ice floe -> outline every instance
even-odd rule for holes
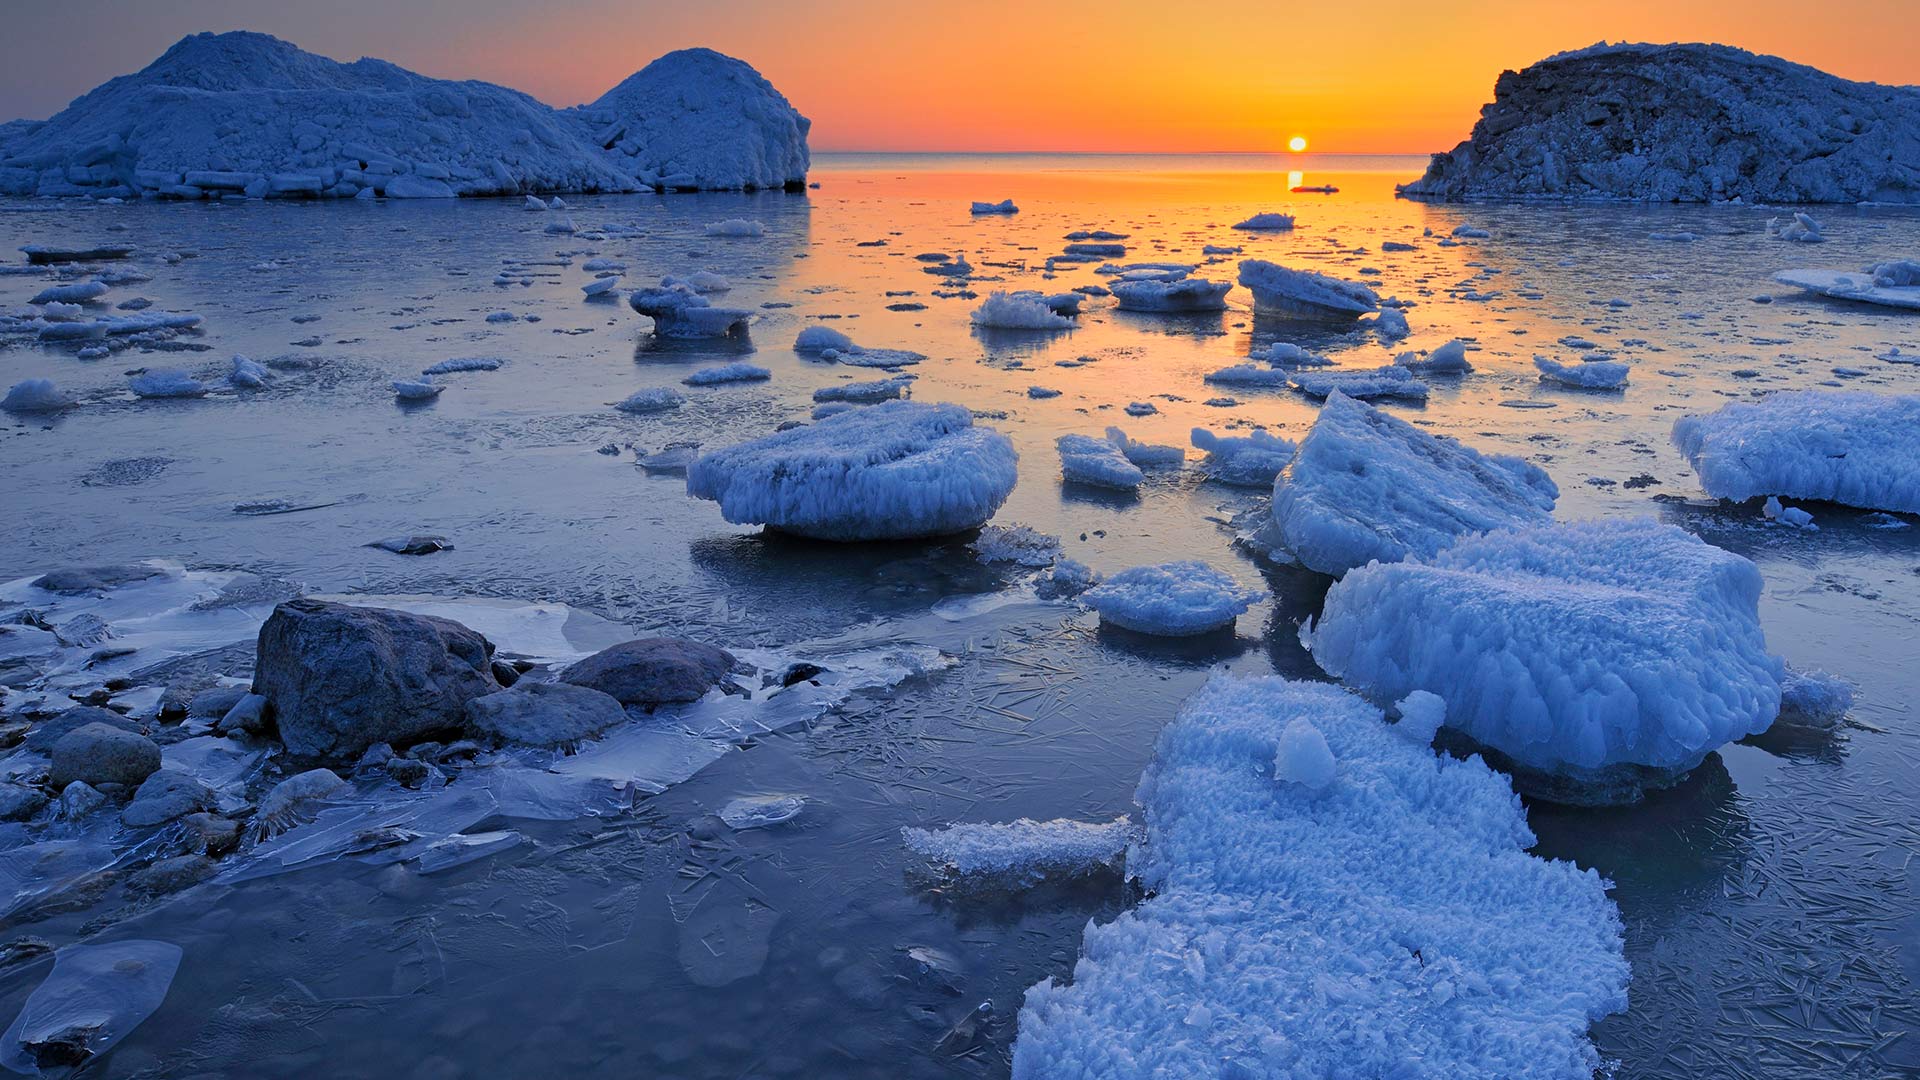
[[[1058,880],[1120,870],[1127,847],[1138,834],[1130,819],[1124,816],[1103,824],[1060,819],[1042,822],[1024,818],[1007,823],[963,823],[936,829],[904,827],[901,834],[906,847],[939,873],[973,887],[1026,888],[1050,879]]]
[[[1230,282],[1216,282],[1194,278],[1183,278],[1175,280],[1144,279],[1119,281],[1112,286],[1111,291],[1118,307],[1123,310],[1154,313],[1178,313],[1222,311],[1226,306],[1225,295],[1233,288]]]
[[[1130,492],[1136,490],[1145,480],[1145,473],[1126,457],[1119,446],[1105,438],[1075,434],[1057,437],[1056,445],[1061,461],[1063,479],[1068,482]]]
[[[1241,586],[1233,577],[1201,561],[1188,560],[1126,569],[1081,595],[1081,599],[1100,613],[1102,621],[1131,631],[1160,636],[1193,636],[1227,628],[1253,604],[1267,597],[1265,591]]]
[[[667,338],[737,337],[746,335],[752,313],[745,309],[717,307],[705,296],[684,283],[635,290],[629,295],[629,304],[637,313],[654,319],[654,334]]]
[[[1036,294],[1019,295],[995,290],[970,315],[973,326],[993,330],[1050,331],[1070,329],[1075,325],[1073,321],[1056,312],[1047,302]]]
[[[1740,501],[1766,495],[1833,502],[1870,509],[1920,514],[1920,395],[1896,395],[1857,391],[1808,390],[1776,393],[1752,402],[1730,402],[1711,414],[1682,417],[1673,427],[1673,441],[1693,466],[1704,489],[1713,497]]]
[[[1292,459],[1296,450],[1296,444],[1259,428],[1250,429],[1245,436],[1220,435],[1203,428],[1193,428],[1190,435],[1192,446],[1207,453],[1201,468],[1210,478],[1230,485],[1267,488]]]
[[[1568,364],[1536,354],[1534,363],[1542,381],[1583,389],[1602,390],[1620,389],[1626,385],[1630,371],[1629,365],[1618,361],[1588,360]]]
[[[1256,214],[1233,225],[1234,229],[1250,231],[1289,231],[1295,227],[1295,218],[1291,215],[1275,212],[1264,212]]]
[[[58,389],[51,379],[26,379],[14,384],[0,402],[0,410],[16,413],[42,413],[59,411],[73,404],[70,395]]]
[[[1353,398],[1366,399],[1387,398],[1411,401],[1424,401],[1430,394],[1428,385],[1417,379],[1409,368],[1389,365],[1373,369],[1331,369],[1299,370],[1290,373],[1287,383],[1308,396],[1319,399],[1338,393]]]
[[[736,362],[700,369],[681,380],[686,385],[701,386],[753,381],[763,381],[771,378],[771,370],[745,361]]]
[[[1239,264],[1238,281],[1253,294],[1256,311],[1266,311],[1290,317],[1334,321],[1350,320],[1379,309],[1379,296],[1368,287],[1313,271],[1291,269],[1266,260],[1244,260]]]
[[[1910,259],[1898,262],[1881,264],[1860,272],[1818,269],[1798,269],[1783,271],[1774,275],[1775,281],[1834,299],[1876,304],[1896,308],[1920,310],[1920,275],[1910,271],[1902,272],[1897,268],[1914,265]]]

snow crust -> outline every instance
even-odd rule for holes
[[[1266,592],[1243,587],[1229,575],[1200,561],[1190,560],[1126,569],[1082,595],[1082,600],[1099,612],[1103,621],[1137,632],[1162,636],[1193,636],[1229,626],[1254,603],[1265,598]]]
[[[1768,495],[1832,502],[1875,510],[1920,513],[1920,395],[1894,395],[1860,391],[1807,390],[1775,393],[1753,402],[1732,402],[1709,414],[1683,417],[1674,426],[1672,440],[1691,463],[1708,495],[1737,501]]]

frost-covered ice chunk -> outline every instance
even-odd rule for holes
[[[179,966],[184,950],[170,943],[150,940],[122,940],[104,944],[73,944],[59,949],[46,979],[29,995],[18,1016],[0,1039],[0,1064],[15,1072],[38,1076],[42,1069],[81,1065],[108,1052],[162,1005]]]
[[[797,335],[794,346],[794,351],[802,353],[820,353],[828,350],[849,351],[857,351],[857,347],[850,337],[844,333],[827,326],[816,324],[803,328]]]
[[[1134,491],[1145,481],[1145,475],[1140,468],[1128,460],[1119,447],[1107,439],[1070,433],[1057,438],[1056,444],[1061,460],[1063,477],[1065,481],[1124,491]]]
[[[1043,568],[1053,564],[1061,552],[1061,542],[1058,537],[1039,532],[1026,525],[1001,526],[985,525],[979,535],[969,546],[981,560],[989,563],[1002,562],[1035,568]]]
[[[1854,688],[1844,680],[1817,669],[1810,671],[1787,670],[1781,684],[1780,721],[1802,727],[1832,728],[1853,708]]]
[[[1451,230],[1451,236],[1459,238],[1474,239],[1481,239],[1490,238],[1491,233],[1485,229],[1465,224],[1457,226]]]
[[[848,366],[882,369],[891,369],[918,364],[926,359],[926,355],[909,350],[882,348],[855,348],[851,350],[827,349],[819,354],[822,359]]]
[[[844,402],[858,404],[867,404],[897,399],[912,385],[911,380],[903,377],[876,380],[848,382],[815,390],[811,396],[815,402]]]
[[[1920,259],[1897,259],[1881,262],[1867,268],[1866,273],[1871,274],[1874,284],[1879,287],[1894,288],[1920,286]]]
[[[705,235],[712,237],[743,238],[759,238],[765,236],[765,226],[759,222],[740,218],[732,218],[706,225],[704,229]]]
[[[738,831],[769,827],[792,820],[805,810],[807,799],[797,794],[743,796],[731,800],[716,813],[728,827]]]
[[[1445,721],[1446,703],[1439,695],[1423,690],[1414,690],[1394,704],[1399,717],[1394,730],[1424,747],[1430,745]]]
[[[498,370],[503,364],[502,360],[491,358],[453,358],[440,361],[422,370],[424,376],[435,376],[462,372]]]
[[[230,384],[237,388],[248,389],[261,389],[268,385],[270,378],[268,371],[264,366],[244,355],[237,355],[232,358],[228,380]]]
[[[1202,428],[1193,428],[1190,434],[1192,445],[1208,454],[1201,466],[1208,476],[1220,482],[1238,486],[1268,487],[1292,459],[1296,449],[1296,443],[1271,434],[1262,428],[1253,428],[1244,436],[1219,435]]]
[[[1283,231],[1292,230],[1295,226],[1295,218],[1291,215],[1275,212],[1262,212],[1254,215],[1233,225],[1234,229],[1253,231]]]
[[[1120,572],[1081,596],[1084,601],[1100,613],[1102,621],[1141,633],[1163,636],[1194,636],[1231,626],[1251,605],[1267,597],[1265,591],[1243,587],[1231,576],[1200,561],[1189,560],[1133,568]]]
[[[964,823],[933,830],[910,827],[901,829],[904,846],[944,875],[966,880],[971,885],[1012,888],[1030,887],[1049,879],[1068,879],[1119,869],[1137,830],[1127,816],[1099,824],[1062,819],[1041,822],[1024,818],[1008,823]]]
[[[713,306],[708,298],[683,283],[672,286],[637,290],[629,295],[629,304],[636,312],[654,319],[654,333],[665,337],[684,338],[744,336],[752,313],[748,310]]]
[[[1920,278],[1885,268],[1911,265],[1910,260],[1892,264],[1881,264],[1864,272],[1855,272],[1819,269],[1796,269],[1774,274],[1775,281],[1833,298],[1907,309],[1920,309]]]
[[[620,83],[595,102],[562,114],[574,118],[609,163],[652,187],[669,190],[718,189],[799,189],[804,184],[810,163],[807,139],[811,123],[767,80],[746,63],[703,47],[670,51]]]
[[[1733,402],[1708,415],[1682,417],[1673,428],[1673,441],[1693,466],[1705,491],[1718,498],[1740,501],[1764,495],[1833,502],[1869,509],[1920,514],[1920,395],[1890,395],[1859,391],[1812,390],[1775,393],[1753,402]]]
[[[1035,294],[1019,295],[995,290],[971,314],[971,324],[984,329],[1046,331],[1071,329],[1076,324],[1057,313]]]
[[[1017,213],[1019,208],[1015,204],[1011,198],[996,202],[975,201],[971,203],[971,213],[975,215],[1008,215]]]
[[[58,389],[53,381],[48,379],[27,379],[14,384],[0,402],[0,410],[16,413],[39,413],[59,411],[72,405],[71,397]]]
[[[1815,243],[1824,241],[1820,225],[1811,216],[1801,212],[1794,212],[1789,219],[1775,218],[1769,220],[1767,224],[1767,233],[1783,241]]]
[[[1392,344],[1400,341],[1410,335],[1411,331],[1406,315],[1398,308],[1382,308],[1372,320],[1362,320],[1362,326],[1375,334],[1382,344]]]
[[[141,398],[184,398],[205,396],[209,391],[208,387],[188,373],[179,369],[165,368],[153,368],[129,378],[128,388]]]
[[[1426,384],[1418,380],[1408,368],[1391,365],[1373,369],[1327,369],[1292,372],[1289,384],[1312,398],[1326,398],[1335,393],[1360,399],[1389,398],[1423,402],[1431,392]]]
[[[1035,580],[1035,592],[1042,600],[1057,600],[1074,598],[1100,583],[1103,576],[1084,564],[1063,556],[1056,559],[1051,567]]]
[[[1185,455],[1181,447],[1142,443],[1131,439],[1118,427],[1109,426],[1105,431],[1106,439],[1120,450],[1127,460],[1137,466],[1176,465],[1184,463]]]
[[[1047,980],[1028,990],[1019,1018],[1011,1072],[1015,1080],[1129,1077],[1543,1077],[1589,1080],[1601,1063],[1586,1034],[1592,1021],[1625,1008],[1628,976],[1620,919],[1597,872],[1528,855],[1534,837],[1506,780],[1477,759],[1450,759],[1396,735],[1373,707],[1334,686],[1271,678],[1216,677],[1186,703],[1161,735],[1137,794],[1146,837],[1127,857],[1149,898],[1108,923],[1089,923],[1070,984]],[[1274,781],[1269,769],[1284,733],[1296,722],[1313,725],[1338,763],[1338,781],[1322,792]]]
[[[1769,496],[1763,505],[1762,512],[1765,519],[1792,527],[1817,531],[1819,527],[1813,523],[1812,515],[1803,509],[1784,505],[1777,497]]]
[[[83,304],[99,298],[108,292],[109,288],[105,283],[96,280],[47,287],[34,296],[29,302],[38,305],[45,305],[54,303],[73,304]]]
[[[434,399],[444,390],[443,386],[432,381],[430,377],[423,377],[417,380],[394,380],[391,384],[396,399],[400,401],[422,401]]]
[[[1454,338],[1423,355],[1411,352],[1399,354],[1394,363],[1418,374],[1467,374],[1474,370],[1466,355],[1466,343]]]
[[[1333,366],[1333,361],[1323,356],[1315,354],[1296,344],[1288,342],[1274,342],[1263,352],[1257,352],[1253,355],[1255,359],[1263,359],[1272,366],[1288,368]]]
[[[699,386],[771,379],[771,373],[769,369],[743,361],[736,362],[700,369],[682,380],[684,384]]]
[[[687,493],[719,502],[723,517],[733,523],[756,523],[799,535],[839,541],[902,539],[946,535],[978,527],[991,517],[1015,486],[1017,456],[1005,435],[974,424],[969,411],[960,406],[896,401],[856,410],[701,456],[688,470]]]
[[[1548,522],[1559,491],[1546,472],[1515,457],[1483,454],[1449,437],[1433,435],[1364,403],[1337,394],[1330,397],[1273,492],[1271,537],[1309,569],[1335,576],[1372,561],[1393,562],[1412,556],[1429,556],[1467,535],[1505,527]]]
[[[1594,360],[1568,364],[1535,354],[1534,362],[1542,380],[1582,389],[1610,390],[1622,388],[1627,384],[1630,366],[1622,362]]]
[[[1119,309],[1139,312],[1160,313],[1209,312],[1225,310],[1225,297],[1232,287],[1231,283],[1188,278],[1177,280],[1140,280],[1122,281],[1113,285],[1111,292]]]
[[[578,231],[574,222],[569,215],[557,215],[544,223],[543,231],[548,234],[565,235],[571,235]],[[390,190],[388,195],[392,197]]]
[[[1239,264],[1238,281],[1253,293],[1256,311],[1266,311],[1297,318],[1343,321],[1379,310],[1379,296],[1368,287],[1312,271],[1290,269],[1266,260],[1244,260]]]
[[[584,295],[590,298],[609,294],[617,290],[622,280],[620,275],[615,274],[599,278],[581,287]]]
[[[1645,519],[1551,524],[1468,537],[1436,555],[1354,568],[1330,590],[1309,646],[1322,668],[1382,701],[1424,689],[1445,699],[1448,726],[1510,760],[1549,797],[1565,801],[1605,802],[1635,799],[1643,787],[1669,785],[1726,742],[1766,730],[1779,712],[1783,666],[1767,652],[1758,614],[1762,577],[1750,561],[1707,544],[1677,528]]]
[[[652,413],[676,409],[685,403],[686,398],[679,390],[669,387],[652,387],[638,390],[614,406],[619,411],[638,414]]]
[[[684,277],[669,276],[662,279],[661,284],[662,288],[672,288],[682,285],[704,295],[731,291],[732,287],[730,280],[719,274],[705,270],[692,272]]]
[[[1215,370],[1205,375],[1203,381],[1223,385],[1253,387],[1284,387],[1288,385],[1292,374],[1287,369],[1268,367],[1253,363],[1243,363]]]
[[[1303,717],[1296,717],[1281,731],[1272,765],[1276,782],[1296,784],[1309,791],[1318,792],[1326,790],[1336,779],[1338,765],[1325,737],[1311,721]]]

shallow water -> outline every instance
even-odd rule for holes
[[[1768,280],[1790,265],[1852,266],[1920,250],[1920,212],[1877,208],[1820,210],[1827,244],[1789,245],[1766,236],[1764,207],[1434,206],[1391,198],[1417,160],[821,156],[817,190],[798,195],[580,198],[569,213],[578,225],[637,224],[635,238],[555,237],[517,203],[98,205],[0,202],[0,245],[129,240],[151,282],[113,290],[206,317],[171,350],[78,361],[71,350],[0,343],[0,382],[47,376],[85,400],[57,420],[0,418],[0,581],[66,565],[156,557],[289,579],[318,592],[498,597],[564,603],[643,632],[683,632],[735,648],[914,642],[945,651],[953,666],[841,704],[815,725],[762,736],[625,814],[509,824],[531,843],[434,876],[347,861],[146,902],[115,886],[10,923],[51,942],[159,939],[186,950],[167,1000],[107,1060],[105,1073],[430,1076],[595,1069],[658,1076],[1004,1076],[1022,991],[1071,970],[1083,925],[1130,902],[1120,881],[1014,899],[950,896],[910,876],[899,827],[1026,816],[1107,820],[1126,811],[1157,732],[1212,667],[1316,677],[1294,628],[1318,607],[1325,579],[1261,563],[1234,545],[1232,519],[1264,501],[1182,470],[1154,472],[1136,500],[1061,486],[1053,437],[1116,425],[1145,441],[1186,445],[1188,428],[1263,424],[1297,439],[1315,407],[1291,392],[1208,387],[1200,376],[1274,340],[1292,340],[1355,367],[1461,336],[1477,343],[1473,376],[1436,380],[1430,403],[1395,414],[1547,467],[1562,488],[1559,518],[1656,514],[1758,562],[1769,584],[1762,609],[1770,646],[1798,668],[1824,667],[1861,688],[1851,723],[1826,740],[1759,739],[1723,750],[1679,789],[1627,810],[1531,809],[1541,852],[1599,868],[1615,881],[1634,970],[1630,1009],[1594,1031],[1621,1076],[1879,1076],[1919,1067],[1920,896],[1913,612],[1920,611],[1920,530],[1871,528],[1857,511],[1814,505],[1818,533],[1767,526],[1755,506],[1713,506],[1666,438],[1674,417],[1767,390],[1840,384],[1913,391],[1920,369],[1876,357],[1920,351],[1920,318],[1802,297]],[[759,535],[604,446],[724,445],[808,415],[814,388],[878,374],[802,359],[789,349],[798,328],[820,318],[862,343],[926,352],[912,396],[970,405],[1021,450],[1021,483],[997,518],[1062,536],[1068,554],[1106,572],[1166,558],[1202,558],[1275,594],[1228,633],[1175,645],[1109,629],[1063,604],[934,605],[1012,584],[953,541],[846,548]],[[1097,283],[1092,264],[1041,270],[1069,230],[1128,232],[1129,261],[1200,261],[1203,243],[1365,280],[1414,304],[1404,345],[1251,317],[1240,289],[1224,317],[1172,318],[1120,313],[1098,300],[1067,334],[978,334],[916,253],[966,254],[977,292]],[[731,279],[723,304],[758,309],[750,344],[656,342],[625,304],[581,299],[594,254],[628,264],[627,286],[704,269]],[[143,402],[124,392],[124,371],[149,364],[223,375],[234,354],[315,360],[262,392]],[[1634,368],[1624,393],[1584,393],[1540,384],[1531,356],[1574,357],[1563,336],[1585,337]],[[694,389],[673,413],[629,417],[608,404],[750,351],[772,381]],[[710,815],[735,795],[792,792],[809,799],[799,819],[772,829],[731,832]],[[402,409],[387,384],[446,358],[503,358],[500,370],[450,375],[437,402]],[[361,545],[400,532],[445,534],[454,550],[411,559]],[[50,964],[0,970],[0,1017],[14,1015]],[[1235,233],[1228,225],[1264,209],[1298,214],[1293,233]],[[737,216],[765,223],[764,240],[707,238],[703,224]],[[0,309],[23,303],[45,280],[0,276]],[[1020,215],[974,218],[965,203],[1009,197]],[[234,505],[278,499],[315,510],[237,515]],[[1439,246],[1462,223],[1492,238]],[[1338,185],[1333,196],[1289,194],[1298,183]],[[508,263],[530,284],[493,284]],[[1232,280],[1233,256],[1200,274]]]

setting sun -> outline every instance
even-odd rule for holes
[[[1287,145],[1289,150],[1296,153],[1305,151],[1307,147],[1307,139],[1303,136],[1297,135],[1290,138]]]

